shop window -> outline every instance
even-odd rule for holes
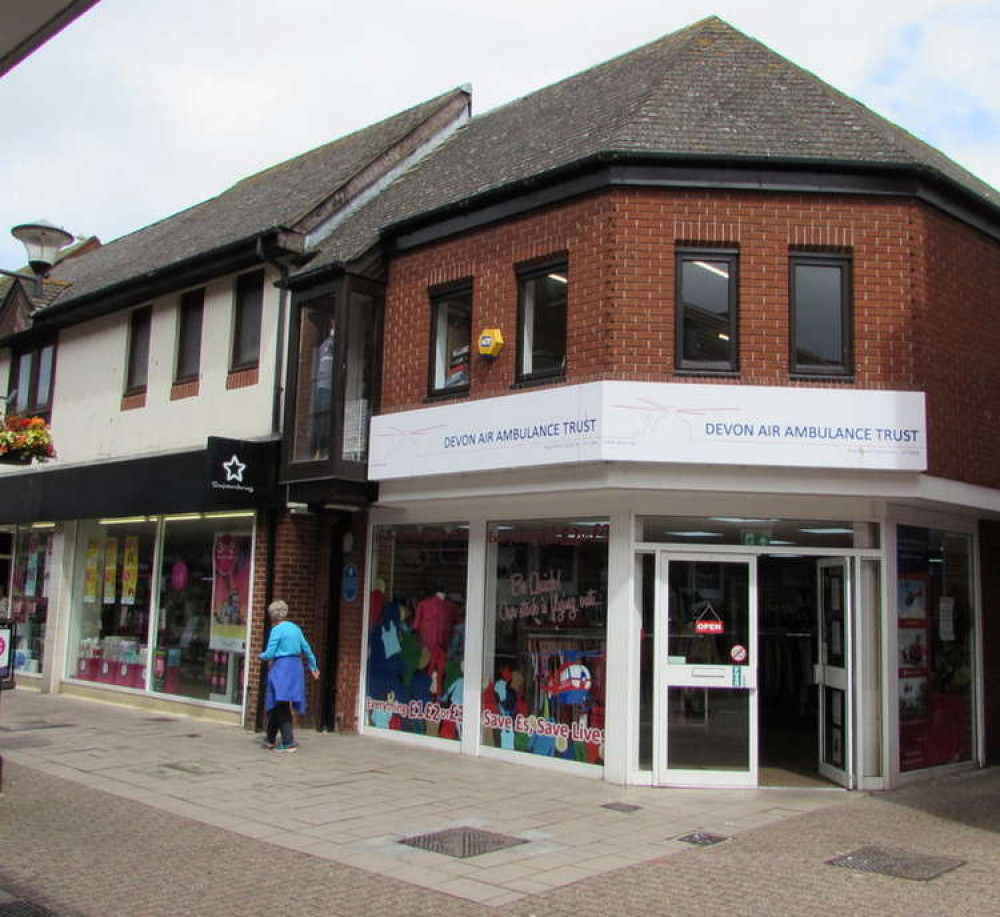
[[[604,745],[608,578],[608,526],[605,521],[525,521],[488,526],[490,586],[485,608],[482,744],[514,751],[601,765],[604,760]]]
[[[852,371],[852,320],[851,267],[849,258],[817,255],[793,255],[790,264],[791,343],[791,371],[795,374],[824,375],[850,375]]]
[[[51,409],[55,353],[55,345],[51,343],[15,352],[11,365],[11,373],[8,385],[9,399],[12,395],[11,408],[14,413],[25,416],[41,416],[47,420]]]
[[[907,771],[971,760],[973,747],[972,736],[973,709],[972,670],[973,610],[971,600],[971,541],[970,536],[901,525],[897,530],[897,620],[900,770]]]
[[[236,280],[235,291],[233,341],[231,364],[231,372],[251,369],[258,366],[260,353],[264,280],[264,270],[257,270],[240,276]]]
[[[46,530],[20,529],[14,539],[14,552],[11,588],[9,599],[9,614],[16,625],[16,642],[13,650],[15,671],[37,675],[43,671],[44,649],[50,588],[50,564],[52,545],[52,533]]]
[[[376,392],[377,375],[376,334],[378,323],[378,301],[374,293],[357,288],[361,280],[353,279],[349,288],[344,364],[344,395],[341,458],[344,462],[362,464],[367,462],[369,428]]]
[[[164,525],[158,612],[156,623],[151,686],[154,692],[226,704],[242,704],[243,672],[251,587],[253,526],[250,518],[187,519],[166,517]]]
[[[94,682],[145,690],[149,660],[148,638],[153,588],[153,565],[156,525],[143,519],[126,518],[79,523],[77,539],[77,557],[73,587],[67,676]]]
[[[311,302],[299,308],[297,363],[293,443],[293,462],[325,460],[330,457],[330,443],[333,430],[333,414],[334,390],[336,379],[336,322],[334,309],[335,301],[332,295]]]
[[[879,544],[879,530],[877,524],[844,520],[804,520],[737,516],[739,515],[710,517],[654,516],[641,517],[641,541],[649,543],[768,546],[824,548],[877,548]]]
[[[461,736],[464,682],[465,604],[468,558],[468,527],[443,523],[439,525],[377,526],[374,535],[373,571],[370,604],[365,722],[368,726],[457,741]]]
[[[125,392],[126,396],[143,394],[147,390],[151,329],[152,306],[146,306],[132,311],[130,318]]]
[[[181,296],[178,314],[178,333],[176,363],[174,378],[175,383],[193,382],[199,378],[204,304],[204,289],[197,289],[185,293]]]
[[[567,345],[567,310],[569,283],[568,262],[560,261],[519,273],[519,308],[518,381],[563,375],[566,369]]]
[[[735,372],[738,368],[737,254],[729,252],[705,251],[682,251],[677,254],[676,364],[679,370],[718,372]]]
[[[470,365],[472,322],[472,290],[470,285],[437,293],[432,297],[431,310],[431,375],[429,387],[431,394],[453,393],[467,391],[470,383]]]

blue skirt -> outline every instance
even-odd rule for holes
[[[301,656],[279,656],[270,663],[265,700],[265,708],[269,713],[279,702],[290,701],[299,714],[306,713],[306,701],[304,683],[304,669]]]

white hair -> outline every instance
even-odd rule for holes
[[[274,600],[268,607],[268,613],[271,619],[276,621],[286,619],[288,615],[288,604],[283,600]]]

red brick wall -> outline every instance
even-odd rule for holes
[[[932,474],[1000,487],[996,456],[1000,427],[994,423],[986,445],[974,438],[991,415],[984,393],[997,391],[1000,328],[989,322],[990,292],[1000,288],[1000,246],[922,204],[906,199],[839,195],[637,189],[604,192],[425,247],[391,262],[387,295],[382,410],[388,413],[426,405],[430,326],[428,287],[451,280],[473,277],[473,329],[500,327],[507,347],[493,364],[474,358],[469,398],[511,394],[515,373],[517,326],[516,264],[566,250],[571,272],[566,376],[563,385],[601,379],[704,382],[705,376],[679,375],[674,372],[675,248],[680,242],[739,248],[740,377],[716,377],[710,381],[758,385],[803,385],[928,391]],[[853,259],[855,375],[851,382],[792,381],[789,375],[789,250],[798,246],[850,250]],[[946,345],[947,359],[940,359],[940,345]],[[959,357],[973,347],[973,359]]]
[[[289,619],[301,626],[313,649],[319,653],[318,633],[326,606],[317,603],[316,584],[325,580],[319,573],[319,524],[317,516],[284,514],[279,517],[276,532],[276,550],[272,599],[284,599],[289,605]],[[248,651],[249,676],[245,723],[248,727],[253,728],[258,703],[261,667],[259,654],[264,648],[267,595],[267,549],[269,532],[264,516],[258,521],[254,565],[254,597],[251,628],[251,639]],[[317,710],[316,683],[309,679],[307,683],[309,711]]]
[[[356,730],[356,709],[360,677],[363,624],[363,593],[360,589],[356,602],[345,602],[341,593],[339,619],[331,614],[331,583],[340,583],[341,570],[330,571],[331,539],[342,539],[346,530],[351,533],[351,550],[344,553],[343,564],[356,563],[363,584],[366,554],[367,515],[362,512],[335,516],[285,514],[279,517],[276,535],[273,598],[285,600],[289,605],[289,618],[302,627],[323,668],[331,621],[336,628],[339,651],[336,684],[335,720],[339,729]],[[249,729],[254,726],[259,694],[261,666],[258,656],[265,644],[267,554],[268,532],[266,521],[258,524],[254,577],[254,602],[248,663],[250,667],[245,724]],[[304,722],[316,726],[322,699],[319,692],[323,683],[307,679],[309,712]]]
[[[922,210],[922,254],[925,284],[913,310],[917,386],[927,392],[931,474],[995,488],[1000,487],[1000,280],[1000,244],[928,206]]]

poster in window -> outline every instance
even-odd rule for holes
[[[928,715],[928,688],[926,676],[899,678],[899,713],[901,721],[925,719]]]
[[[96,603],[98,591],[99,543],[97,537],[90,537],[87,543],[85,562],[84,590],[83,599],[85,603],[91,604]]]
[[[138,578],[139,548],[139,536],[127,536],[125,540],[122,570],[122,588],[121,603],[125,605],[134,605],[136,601],[136,593]]]
[[[105,548],[103,604],[115,604],[117,593],[118,553],[118,539],[114,537],[109,537],[106,542]]]
[[[897,612],[899,620],[920,621],[926,620],[927,612],[927,578],[919,575],[909,574],[898,579],[898,591]]]
[[[952,597],[942,596],[939,601],[939,608],[938,631],[941,642],[954,642],[956,638],[955,633],[955,599]]]
[[[899,656],[898,665],[901,672],[910,670],[925,671],[928,659],[927,632],[923,627],[911,628],[898,629],[898,650]]]
[[[213,578],[210,646],[211,650],[244,651],[249,603],[251,539],[249,535],[238,535],[230,533],[218,533],[215,537],[213,547]]]

